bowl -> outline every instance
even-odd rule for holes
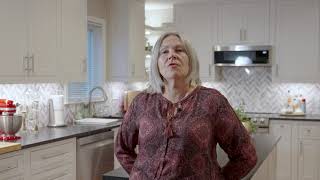
[[[22,125],[22,116],[20,115],[12,115],[14,116],[8,115],[0,115],[0,131],[5,134],[8,135],[15,135],[20,129]]]

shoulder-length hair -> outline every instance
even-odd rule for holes
[[[158,65],[158,61],[160,54],[160,48],[163,41],[166,37],[171,36],[175,36],[179,38],[183,45],[186,51],[186,53],[189,59],[189,73],[187,77],[186,78],[186,82],[191,84],[194,85],[200,85],[201,82],[199,78],[199,64],[197,56],[195,50],[194,50],[189,42],[181,37],[177,32],[166,32],[160,36],[155,45],[152,52],[152,53],[149,76],[149,86],[147,90],[147,92],[152,93],[163,93],[164,91],[164,79],[160,73],[159,70]]]

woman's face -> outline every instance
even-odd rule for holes
[[[179,38],[173,35],[170,35],[164,39],[160,47],[160,55],[158,59],[158,65],[160,73],[167,81],[170,79],[182,79],[186,78],[189,72],[189,59],[186,53],[186,50],[184,46]]]

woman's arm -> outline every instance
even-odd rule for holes
[[[257,158],[255,149],[251,142],[251,138],[246,130],[240,121],[225,97],[223,95],[219,105],[217,123],[215,127],[215,134],[218,142],[221,147],[228,155],[230,161],[222,168],[222,172],[224,176],[227,180],[236,180],[241,178],[245,176],[255,165],[257,161]]]
[[[118,160],[122,166],[127,172],[129,175],[131,171],[134,163],[136,159],[137,155],[135,151],[135,148],[138,142],[138,128],[136,123],[137,123],[135,108],[135,102],[133,101],[125,115],[122,123],[119,129],[115,145],[115,153]]]

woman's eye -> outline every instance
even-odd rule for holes
[[[168,50],[165,50],[161,51],[161,54],[164,54],[168,53]]]
[[[184,52],[184,50],[182,49],[176,49],[176,52]]]

